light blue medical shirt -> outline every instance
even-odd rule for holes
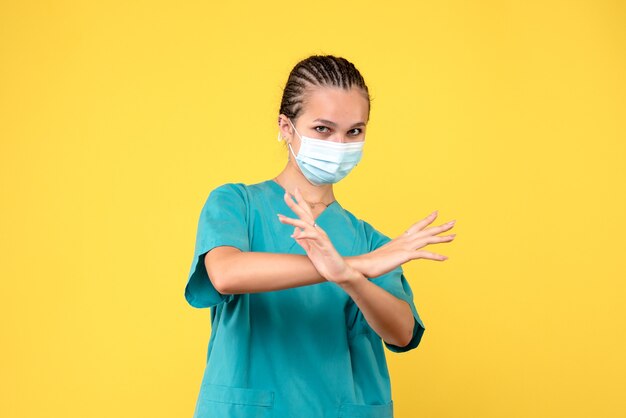
[[[232,246],[244,251],[298,254],[307,254],[291,236],[294,226],[281,223],[276,214],[299,219],[283,199],[285,190],[272,179],[257,184],[227,183],[212,189],[200,213],[194,256],[184,294],[187,301],[193,308],[211,308],[211,334],[208,346],[207,361],[193,418],[285,418],[308,417],[331,418],[393,418],[390,380],[383,345],[393,352],[406,352],[418,346],[425,329],[413,301],[413,294],[401,266],[379,277],[368,279],[409,304],[415,319],[413,338],[407,346],[401,347],[384,342],[369,325],[355,303],[339,285],[329,282],[275,291],[237,294],[221,294],[211,284],[204,263],[204,255],[216,246]],[[326,232],[337,251],[343,256],[352,256],[368,253],[391,240],[334,201],[315,220]]]

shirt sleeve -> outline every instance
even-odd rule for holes
[[[414,327],[411,341],[404,347],[393,345],[383,340],[384,344],[390,351],[398,353],[405,352],[416,348],[419,344],[425,330],[425,326],[418,313],[413,298],[413,293],[409,283],[406,278],[401,265],[396,268],[385,274],[375,278],[370,278],[371,281],[396,297],[407,302],[411,309],[414,319]],[[365,221],[364,224],[370,252],[392,240],[377,230]],[[361,313],[360,319],[367,328],[374,332]]]
[[[211,307],[232,300],[235,295],[229,294],[223,294],[217,291],[209,278],[204,262],[204,257],[209,250],[219,246],[232,246],[244,251],[250,251],[250,247],[248,231],[248,200],[246,191],[241,183],[226,183],[211,191],[201,210],[198,222],[194,254],[184,293],[185,299],[192,307],[199,308]]]

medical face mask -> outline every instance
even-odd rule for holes
[[[345,177],[358,163],[361,160],[364,141],[357,142],[341,143],[331,141],[312,138],[300,135],[293,124],[290,119],[290,124],[301,139],[301,143],[297,157],[294,153],[290,143],[288,145],[290,150],[304,176],[314,185],[331,184],[336,183]]]

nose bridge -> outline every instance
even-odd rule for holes
[[[343,143],[347,142],[345,134],[343,134],[338,130],[337,129],[337,134],[334,136],[333,141],[334,142]]]

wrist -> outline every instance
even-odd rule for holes
[[[353,286],[357,283],[363,280],[368,280],[360,271],[356,269],[348,263],[346,263],[346,269],[344,273],[341,277],[334,281],[343,288]]]
[[[345,261],[350,267],[358,272],[367,278],[370,277],[367,275],[369,259],[366,254],[356,256],[344,257]]]

